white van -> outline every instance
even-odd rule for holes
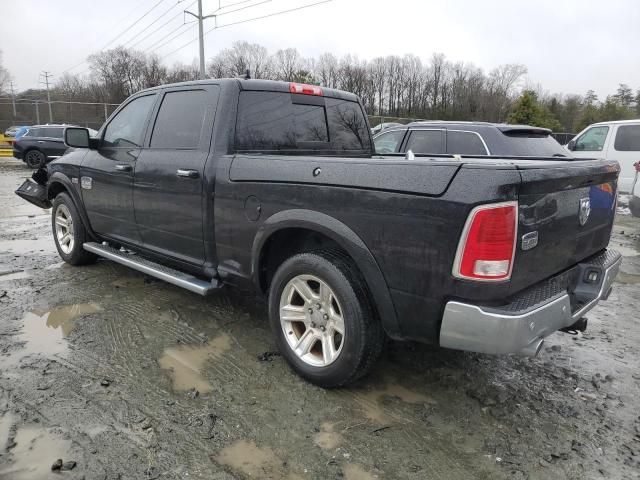
[[[621,170],[618,188],[620,192],[630,193],[634,182],[635,172],[634,164],[640,160],[640,119],[635,120],[614,121],[595,123],[586,128],[570,141],[566,148],[577,158],[603,158],[609,160],[617,160],[621,166]]]

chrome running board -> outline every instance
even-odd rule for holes
[[[221,284],[218,280],[213,279],[209,282],[184,272],[179,271],[133,254],[118,250],[108,245],[91,242],[82,244],[84,249],[97,255],[164,281],[171,284],[181,287],[195,293],[205,296],[220,288]]]

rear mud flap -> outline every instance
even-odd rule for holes
[[[14,192],[19,196],[25,200],[41,208],[46,209],[51,208],[51,203],[47,197],[47,191],[46,186],[41,185],[31,180],[27,180]]]

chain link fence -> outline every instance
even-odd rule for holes
[[[72,124],[98,130],[111,113],[117,108],[119,104],[64,101],[53,101],[49,104],[48,102],[39,100],[27,101],[21,100],[14,103],[10,100],[0,99],[0,131],[4,132],[9,127],[15,125],[33,125],[50,123],[65,124]]]

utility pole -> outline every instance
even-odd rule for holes
[[[205,79],[205,67],[204,44],[204,40],[203,21],[208,18],[216,18],[216,15],[211,15],[203,16],[202,11],[202,0],[198,0],[198,15],[188,11],[184,12],[193,16],[198,20],[199,34],[199,52],[200,74],[200,79]]]
[[[15,96],[15,92],[13,80],[10,80],[10,86],[12,102],[13,112],[13,117],[15,121],[16,113]]]
[[[40,123],[39,105],[39,102],[36,100],[34,104],[36,113],[36,124],[39,125]]]
[[[49,87],[49,78],[54,76],[47,71],[43,71],[41,76],[44,76],[45,80],[46,89],[49,114],[49,123],[53,123],[53,120],[51,103]]]

